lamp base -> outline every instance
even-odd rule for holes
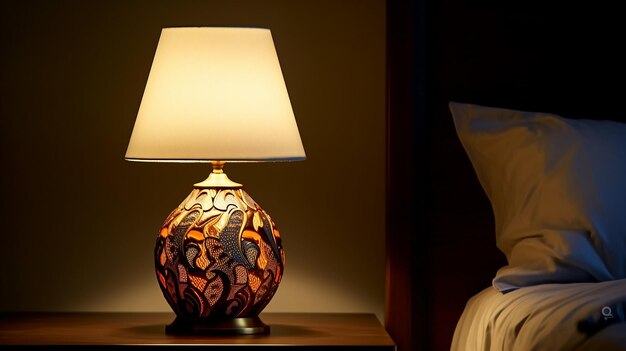
[[[256,317],[250,317],[234,318],[214,320],[190,319],[182,319],[178,317],[170,324],[165,327],[166,334],[175,335],[242,335],[269,334],[271,328],[262,322],[257,315]]]

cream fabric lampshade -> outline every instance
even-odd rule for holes
[[[253,28],[189,27],[185,28],[163,28],[126,154],[126,159],[140,161],[205,162],[213,160],[238,161],[300,160],[306,158],[269,28]]]

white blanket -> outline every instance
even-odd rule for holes
[[[608,351],[615,350],[626,351],[626,323],[624,317],[624,310],[626,302],[626,279],[594,283],[546,284],[522,288],[503,294],[490,287],[472,297],[468,302],[455,330],[451,351],[464,351],[503,350],[510,351],[551,350],[593,350]]]

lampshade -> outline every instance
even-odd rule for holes
[[[236,161],[300,160],[306,158],[270,31],[262,28],[183,27],[181,28],[163,28],[125,157],[129,160],[139,161],[208,162],[213,160]]]

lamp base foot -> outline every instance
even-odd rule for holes
[[[211,319],[207,320],[201,319],[182,319],[178,317],[170,324],[166,326],[165,330],[166,334],[175,335],[242,335],[269,334],[271,328],[262,322],[257,315],[256,317],[235,318],[217,319],[219,320]]]

